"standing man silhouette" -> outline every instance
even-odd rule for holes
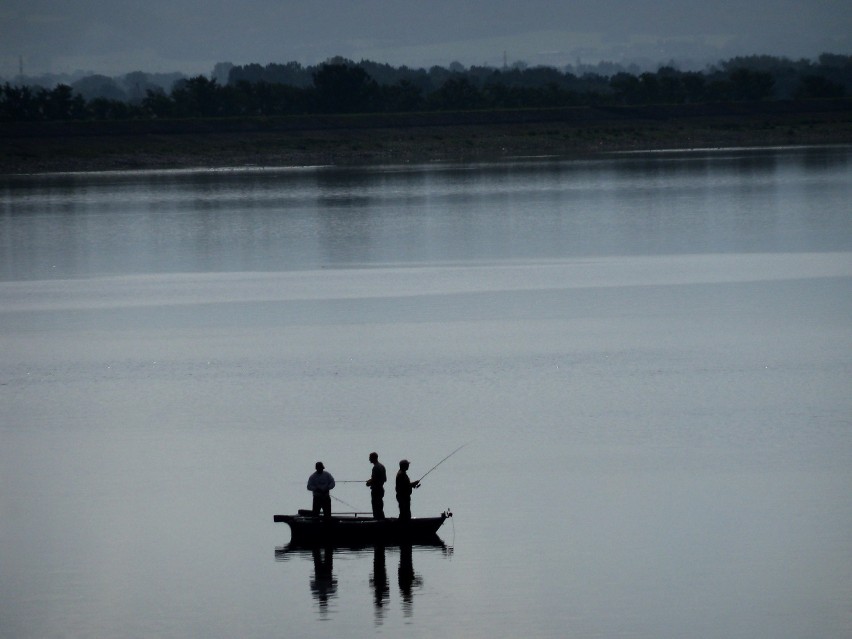
[[[328,472],[324,470],[324,464],[319,460],[315,465],[316,472],[310,475],[306,489],[313,492],[313,515],[318,517],[322,509],[325,518],[331,518],[331,503],[330,490],[335,487],[335,481],[332,475]]]
[[[369,456],[369,460],[373,465],[372,471],[370,479],[366,481],[366,485],[370,487],[373,516],[376,519],[385,519],[383,507],[384,485],[387,480],[387,476],[385,466],[378,461],[378,456],[376,452],[372,452]]]
[[[412,490],[420,486],[418,481],[411,482],[407,474],[409,466],[409,461],[404,459],[399,462],[400,469],[397,474],[395,484],[396,492],[396,496],[399,506],[399,521],[407,521],[411,519],[411,506],[410,508]]]

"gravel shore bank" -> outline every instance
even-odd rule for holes
[[[548,117],[529,117],[500,118],[488,113],[485,117],[427,118],[422,121],[375,118],[369,120],[317,118],[281,123],[179,123],[169,126],[146,123],[103,126],[65,124],[21,127],[5,123],[0,126],[0,174],[180,168],[259,167],[485,161],[537,156],[576,158],[623,151],[800,145],[852,144],[852,101],[843,101],[830,109],[816,108],[780,112],[776,109],[718,113],[669,111],[595,112],[547,113]]]

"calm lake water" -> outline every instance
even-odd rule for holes
[[[838,638],[852,635],[852,148],[842,147],[621,155],[593,161],[524,160],[499,164],[146,172],[0,177],[0,637],[435,637]],[[438,546],[307,552],[288,548],[289,530],[271,517],[311,505],[305,483],[318,458],[338,480],[334,508],[369,510],[369,451],[376,450],[391,472],[405,456],[416,479],[466,441],[470,443],[430,473],[412,499],[415,517],[453,509]],[[385,509],[397,514],[391,490]]]

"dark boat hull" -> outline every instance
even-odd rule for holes
[[[396,518],[380,520],[364,516],[333,516],[328,519],[305,514],[291,515],[274,515],[274,522],[287,523],[291,531],[291,544],[305,545],[320,544],[348,545],[418,543],[434,543],[437,531],[451,513],[446,512],[437,517],[417,518],[402,522]]]

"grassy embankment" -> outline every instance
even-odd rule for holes
[[[153,121],[96,122],[0,123],[0,173],[246,166],[299,166],[323,164],[390,163],[445,161],[484,161],[523,156],[585,157],[616,151],[823,144],[852,144],[852,99],[795,102],[604,108],[590,107],[505,111],[225,119]]]

